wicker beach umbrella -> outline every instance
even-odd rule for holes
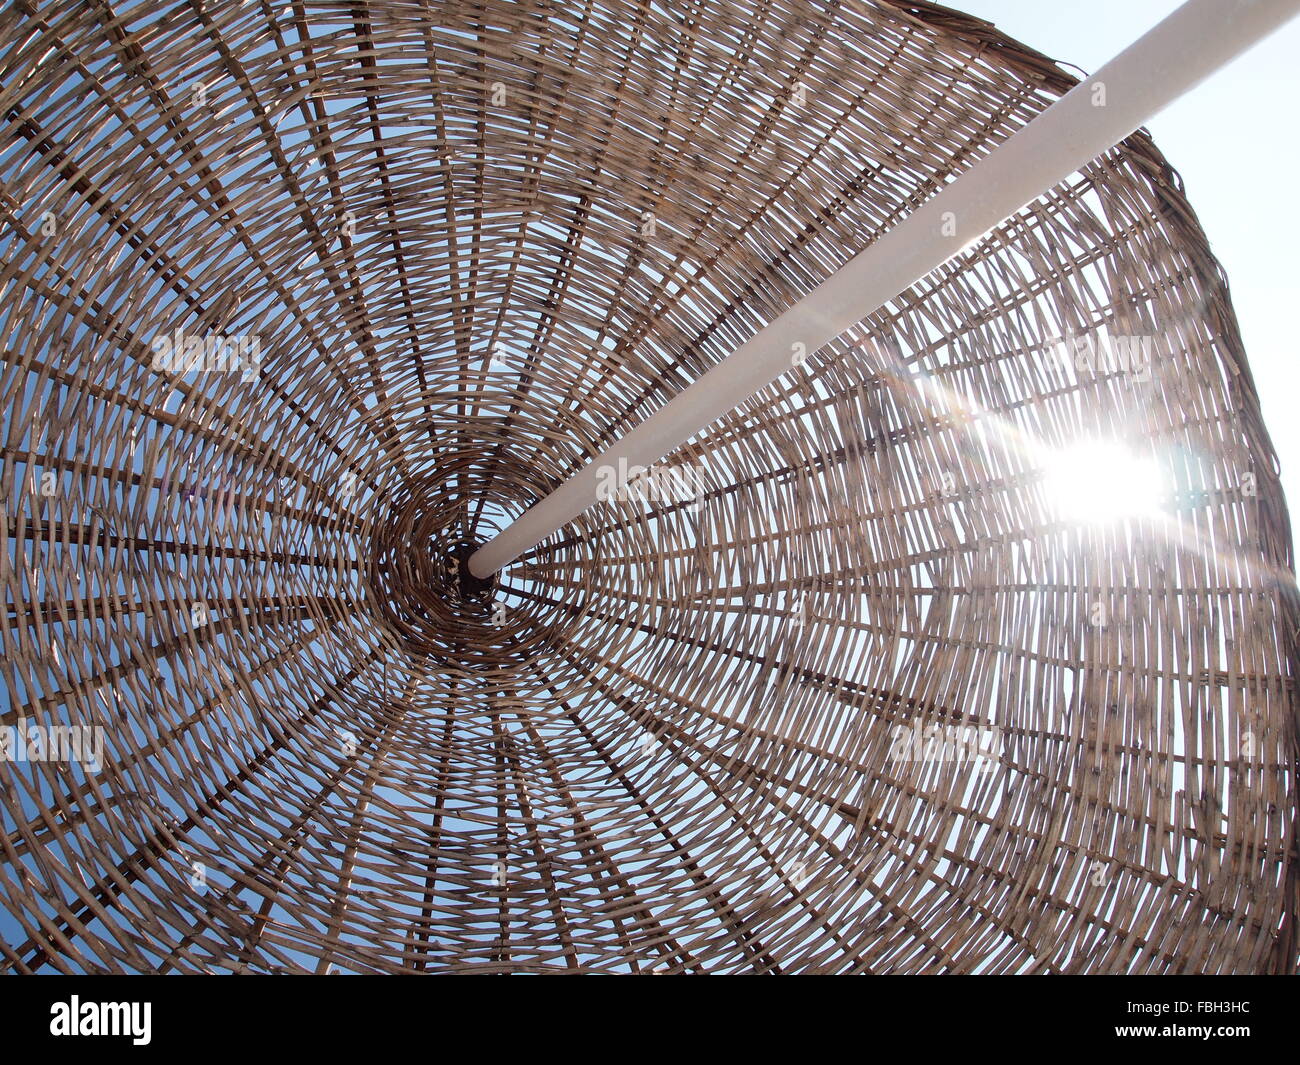
[[[4,518],[2,942],[9,971],[710,972],[1285,972],[1295,968],[1295,610],[1288,521],[1226,285],[1177,177],[1143,132],[1134,134],[833,340],[649,470],[492,575],[475,577],[469,555],[1070,89],[1075,78],[982,21],[916,0],[778,0],[771,3],[56,2],[0,12]]]

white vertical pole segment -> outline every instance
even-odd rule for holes
[[[469,558],[469,569],[476,577],[488,576],[546,538],[598,500],[597,487],[613,471],[647,468],[791,368],[795,351],[811,354],[914,284],[980,237],[1120,141],[1162,108],[1283,24],[1300,10],[1300,0],[1190,0],[1093,75],[1080,83],[662,407],[602,453]]]

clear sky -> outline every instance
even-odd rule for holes
[[[1300,415],[1294,410],[1298,384],[1296,315],[1300,308],[1300,212],[1293,196],[1300,169],[1300,121],[1296,110],[1300,95],[1300,21],[1296,19],[1146,123],[1157,145],[1183,178],[1189,200],[1227,274],[1248,357],[1260,393],[1265,420],[1279,456],[1293,523],[1300,527]],[[1002,31],[1057,60],[1092,72],[1180,5],[1176,0],[948,0],[946,4],[992,22]]]

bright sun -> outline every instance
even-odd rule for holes
[[[1115,441],[1096,440],[1081,442],[1051,454],[1044,464],[1045,476],[1044,484],[1052,506],[1068,520],[1098,523],[1128,518],[1152,517],[1161,512],[1161,501],[1166,492],[1166,485],[1157,464],[1149,458],[1140,457]]]

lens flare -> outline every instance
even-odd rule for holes
[[[1121,443],[1105,440],[1083,441],[1051,454],[1044,464],[1044,484],[1050,504],[1067,520],[1094,523],[1104,523],[1130,518],[1150,518],[1162,514],[1161,504],[1167,493],[1167,485],[1158,464],[1150,458],[1138,455]]]

